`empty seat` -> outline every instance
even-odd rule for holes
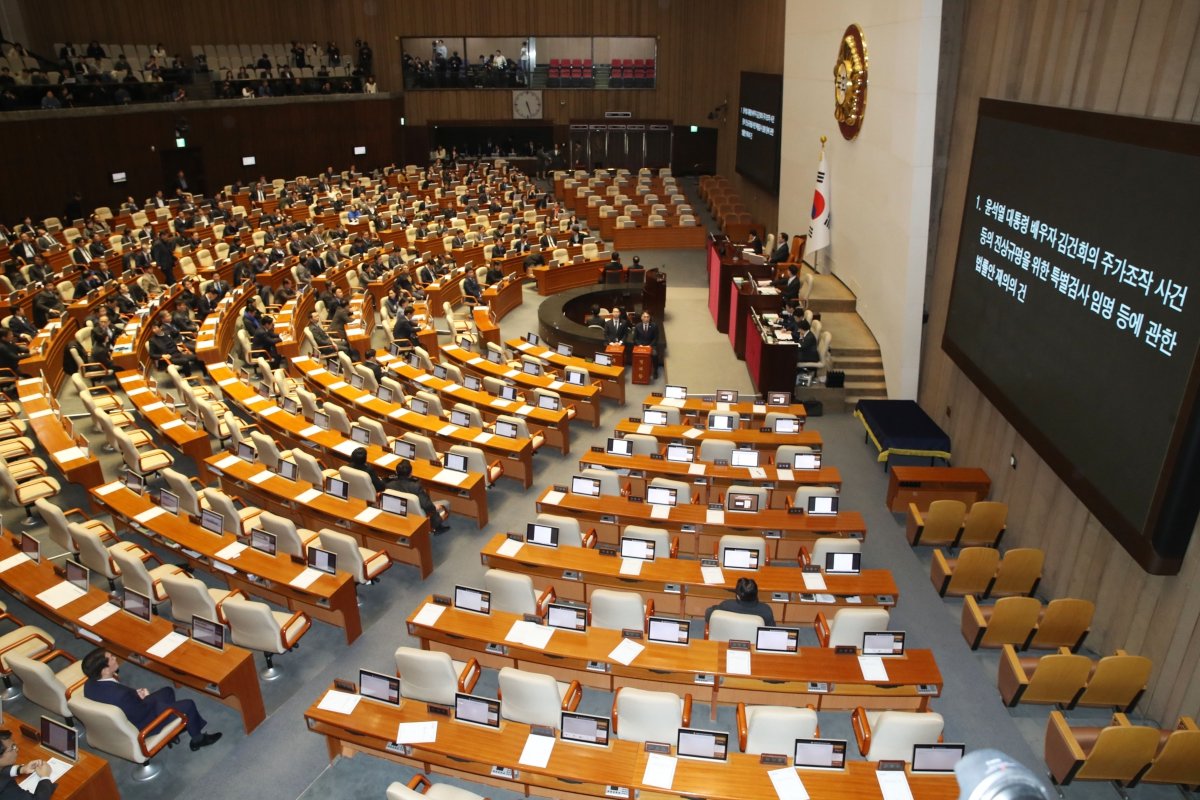
[[[927,511],[921,512],[914,503],[910,503],[906,534],[911,545],[955,545],[961,532],[966,512],[966,504],[957,500],[936,500],[931,503]]]
[[[300,639],[312,624],[306,613],[298,611],[290,614],[273,610],[265,603],[230,597],[222,606],[229,624],[230,637],[233,643],[239,646],[264,652],[266,667],[259,675],[264,680],[275,680],[282,674],[274,667],[273,656],[287,652],[298,644]]]
[[[584,534],[577,518],[544,513],[538,513],[533,524],[558,528],[559,532],[558,542],[560,546],[585,547],[595,547],[597,536],[594,528],[590,529]]]
[[[402,645],[394,653],[397,674],[401,679],[401,695],[408,699],[453,706],[456,692],[472,692],[481,672],[478,662],[473,658],[466,662],[455,662],[444,652],[423,650]]]
[[[828,621],[823,612],[818,612],[814,626],[820,646],[825,647],[850,646],[861,647],[864,633],[870,631],[886,631],[889,623],[889,612],[883,608],[841,608],[834,615],[832,622]]]
[[[398,781],[391,783],[386,790],[386,800],[487,800],[487,798],[459,787],[446,784],[435,784],[429,781],[424,775],[418,774],[413,777],[407,785]]]
[[[492,609],[521,615],[530,614],[545,616],[545,606],[556,597],[553,587],[548,587],[540,594],[536,593],[530,576],[496,569],[488,569],[484,575],[485,589],[491,592]]]
[[[1035,649],[1054,649],[1062,646],[1069,647],[1073,652],[1079,649],[1090,630],[1090,626],[1095,607],[1091,601],[1077,598],[1058,598],[1049,603],[1039,617],[1036,630],[1028,646]]]
[[[1044,561],[1044,552],[1036,548],[1015,548],[1005,552],[986,595],[995,597],[1012,596],[1033,596],[1040,582]]]
[[[780,706],[747,706],[743,703],[738,703],[736,711],[740,751],[747,754],[778,753],[783,743],[791,743],[798,739],[804,739],[819,736],[817,712],[811,708],[799,708]]]
[[[1147,770],[1130,785],[1140,782],[1159,784],[1175,784],[1185,792],[1195,792],[1200,784],[1200,730],[1192,717],[1181,717],[1174,728],[1168,733],[1164,730],[1160,735],[1166,734],[1166,741],[1162,745]]]
[[[1091,707],[1113,707],[1125,712],[1131,712],[1146,689],[1152,667],[1151,659],[1142,656],[1132,655],[1118,649],[1114,655],[1101,658],[1094,666],[1084,691],[1078,698],[1075,705]]]
[[[705,638],[714,641],[726,642],[732,639],[752,642],[756,640],[758,628],[764,624],[763,618],[754,614],[743,614],[717,609],[712,612],[706,625]]]
[[[644,601],[640,593],[603,589],[594,589],[590,597],[590,624],[596,627],[620,630],[626,629],[645,630],[647,617],[654,612],[654,604],[652,599]]]
[[[1072,654],[1068,649],[1062,647],[1058,653],[1041,657],[1019,657],[1011,644],[1004,644],[999,665],[998,686],[1003,701],[1011,708],[1021,702],[1045,704],[1057,704],[1069,708],[1073,706],[1085,689],[1092,667],[1091,661],[1085,656]]]
[[[969,547],[962,550],[957,558],[947,557],[942,549],[935,551],[931,567],[930,579],[941,596],[963,596],[968,594],[986,596],[996,573],[1000,558],[998,550],[988,547]]]
[[[1048,766],[1051,779],[1056,785],[1067,785],[1076,780],[1095,780],[1131,783],[1152,763],[1158,749],[1161,734],[1154,728],[1131,725],[1123,713],[1114,714],[1112,722],[1104,728],[1070,726],[1060,711],[1052,710],[1048,718],[1044,744],[1044,758]]]
[[[501,701],[501,714],[503,718],[526,724],[558,728],[560,720],[560,711],[575,711],[583,694],[578,680],[565,683],[557,681],[551,676],[517,669],[512,667],[504,667],[499,670],[499,694]]]
[[[964,637],[972,649],[980,647],[999,647],[1007,642],[1018,649],[1025,649],[1037,626],[1041,604],[1036,598],[1022,597],[1001,598],[993,606],[980,606],[972,595],[967,595],[964,601],[961,619],[961,629]]]
[[[621,686],[615,693],[612,706],[612,726],[617,738],[638,742],[672,742],[676,740],[678,729],[690,725],[692,698],[689,692],[682,698],[671,692],[650,691]]]
[[[868,711],[860,706],[851,714],[851,720],[860,753],[867,761],[876,762],[887,760],[910,761],[914,744],[933,744],[940,741],[944,723],[941,715],[933,712],[889,711]]]
[[[964,518],[962,531],[959,535],[955,545],[960,547],[978,545],[997,547],[1004,533],[1007,514],[1007,504],[993,501],[976,501],[971,507]]]

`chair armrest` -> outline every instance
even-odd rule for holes
[[[48,665],[55,659],[60,657],[64,659],[69,663],[74,663],[77,659],[73,656],[65,651],[57,648],[35,657],[36,660]]]
[[[0,620],[8,619],[12,621],[16,624],[18,628],[24,626],[24,623],[16,617],[10,613],[6,611],[0,611]]]
[[[643,623],[643,631],[648,630],[648,622],[650,617],[654,615],[655,611],[655,604],[653,598],[648,598],[645,603],[645,607]]]
[[[977,649],[988,628],[988,620],[983,614],[973,595],[967,595],[964,599],[961,621],[961,632],[972,650]]]
[[[1029,683],[1028,677],[1020,662],[1015,649],[1010,643],[1003,644],[998,670],[998,686],[1003,702],[1010,707],[1015,707],[1019,702]]]
[[[745,753],[748,737],[748,725],[746,717],[745,706],[745,702],[738,702],[736,709],[736,716],[737,732],[739,743],[739,750]]]
[[[235,597],[239,597],[245,600],[250,600],[250,598],[242,589],[232,589],[223,599],[215,604],[219,622],[223,624],[227,624],[227,620],[223,612],[222,605],[228,600]]]
[[[671,540],[669,551],[671,558],[678,558],[679,542],[679,537],[675,535]]]
[[[65,694],[68,699],[73,696],[74,693],[82,688],[87,682],[88,678],[86,676],[81,678],[77,681],[65,687]]]
[[[682,717],[682,722],[685,727],[690,726],[691,722],[692,704],[692,694],[686,693],[683,699],[684,701]]]
[[[152,561],[160,565],[163,563],[160,557],[155,553],[151,551],[143,549],[143,553],[139,556],[140,560],[144,563]],[[178,570],[178,572],[182,572],[184,570]]]
[[[547,607],[548,603],[553,602],[556,598],[556,593],[553,586],[548,586],[538,597],[536,601],[536,611],[538,615],[544,617],[547,612]]]
[[[564,694],[561,710],[568,711],[575,711],[582,697],[582,689],[579,680],[572,680]]]
[[[918,545],[924,528],[923,516],[915,503],[910,503],[906,529],[906,536],[910,544],[914,546]]]
[[[380,550],[373,553],[364,560],[364,572],[373,563],[382,558],[387,565],[390,565],[390,558],[386,552],[382,550]]]
[[[303,611],[296,611],[292,615],[284,624],[280,626],[281,644],[285,651],[295,645],[287,645],[288,633],[295,624],[302,624],[303,626],[296,638],[297,642],[311,626],[311,620]]]
[[[813,623],[815,632],[817,636],[820,647],[827,647],[830,636],[830,626],[824,612],[818,612],[816,617]]]
[[[432,786],[431,782],[422,774],[416,774],[406,786],[416,792],[423,794]]]
[[[1044,758],[1049,768],[1050,775],[1056,784],[1068,784],[1086,760],[1086,755],[1062,713],[1057,710],[1052,710],[1048,718],[1044,748]]]
[[[54,642],[48,639],[40,633],[33,632],[14,642],[0,651],[0,656],[31,641],[36,640],[40,641],[47,646],[46,648],[52,650],[54,647]]]
[[[481,673],[481,669],[478,660],[472,656],[466,663],[463,670],[458,679],[458,688],[460,692],[472,692]]]
[[[858,706],[853,711],[851,717],[852,726],[860,754],[864,757],[868,755],[870,749],[872,736],[870,725],[866,711],[862,706]]]
[[[931,564],[930,579],[940,596],[944,598],[954,571],[953,566],[947,559],[943,550],[938,549],[934,551]]]
[[[582,543],[584,547],[594,549],[598,540],[597,532],[595,528],[591,528],[588,532],[583,535]]]
[[[801,544],[798,557],[799,565],[803,567],[811,565],[811,554],[806,545]]]
[[[186,724],[187,720],[186,716],[173,708],[167,708],[154,719],[140,730],[137,738],[139,747],[143,754],[148,757],[151,757],[165,746],[169,739],[164,739],[154,751],[147,749],[145,741],[147,736],[170,717],[175,717],[182,723]]]

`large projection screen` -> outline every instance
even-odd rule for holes
[[[1197,312],[1200,266],[1200,126],[1078,111],[983,99],[980,108],[943,348],[1147,572],[1176,574],[1200,509],[1195,409],[1200,316]]]

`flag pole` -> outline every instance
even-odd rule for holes
[[[815,274],[820,274],[818,263],[819,251],[813,252],[813,261],[812,268]],[[827,139],[825,135],[820,135],[821,149],[821,159],[823,157]]]

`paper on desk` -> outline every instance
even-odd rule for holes
[[[795,768],[789,767],[784,767],[778,769],[770,770],[768,774],[777,795],[782,800],[809,800],[810,796]]]
[[[497,548],[497,554],[503,556],[508,557],[515,556],[523,547],[524,543],[519,540],[506,538],[504,542]]]
[[[185,424],[181,418],[175,418],[177,419],[170,420],[162,424],[160,427],[161,430],[166,431]]]
[[[361,695],[353,693],[343,692],[335,690],[328,690],[318,705],[318,709],[330,711],[334,713],[347,715],[353,712],[361,699]]]
[[[653,753],[648,756],[645,771],[641,783],[654,787],[666,789],[671,789],[677,762],[676,757]]]
[[[357,522],[368,523],[375,519],[382,511],[378,508],[368,506],[356,515],[354,518]]]
[[[523,620],[517,620],[506,635],[504,640],[543,650],[553,635],[554,629]]]
[[[86,591],[67,581],[63,581],[58,584],[43,591],[37,595],[37,599],[54,609],[58,609],[70,602],[86,595]]]
[[[414,624],[433,627],[447,607],[427,602],[422,607],[418,613],[414,616],[412,621]]]
[[[256,485],[260,484],[266,481],[274,475],[269,469],[263,469],[263,470],[250,477],[249,482]]]
[[[527,739],[518,761],[522,764],[539,768],[546,768],[555,744],[555,738],[551,736],[541,736],[530,734]]]
[[[882,658],[873,656],[859,656],[858,661],[865,680],[875,682],[886,682],[888,679],[887,671]]]
[[[688,467],[688,475],[706,475],[706,465],[701,462],[691,462]]]
[[[706,566],[701,566],[702,579],[706,585],[719,585],[724,583],[723,573],[720,567],[716,566]]]
[[[256,413],[262,416],[267,417],[271,416],[282,411],[281,407],[273,403],[265,407],[257,409]]]
[[[104,602],[88,613],[83,615],[79,619],[80,623],[89,626],[94,626],[108,617],[116,613],[120,609],[115,605],[108,602]]]
[[[362,445],[351,440],[345,440],[332,447],[337,452],[349,456]]]
[[[518,344],[517,343],[516,348],[522,351],[526,351],[533,347],[532,345],[527,342],[522,342]]]
[[[748,471],[751,477],[757,480],[762,480],[766,478],[766,471],[760,467],[749,467]]]
[[[60,462],[70,461],[80,458],[85,457],[84,451],[79,447],[76,446],[57,451],[52,454],[55,461]]]
[[[638,425],[636,432],[639,434],[648,434],[653,433],[654,425],[642,423]]]
[[[400,457],[392,453],[388,453],[380,457],[373,462],[377,465],[384,468],[390,468],[400,461]]]
[[[430,721],[406,723],[399,723],[395,742],[402,744],[436,742],[438,724],[436,720]]]
[[[726,671],[728,674],[741,675],[751,675],[751,660],[749,651],[741,650],[727,650],[726,657]]]
[[[914,800],[905,772],[901,771],[886,771],[876,770],[875,774],[884,800]]]
[[[706,509],[706,523],[719,525],[725,523],[725,513],[724,509]]]
[[[473,439],[474,442],[484,444],[488,442],[493,438],[493,434],[483,431],[475,436]]]
[[[463,481],[467,479],[469,473],[460,472],[455,470],[446,469],[442,469],[434,475],[433,480],[437,482],[450,484],[455,486],[460,485]]]
[[[323,429],[319,426],[315,425],[311,425],[298,432],[298,435],[304,437],[310,437],[322,432]]]
[[[54,414],[54,409],[50,408],[46,408],[34,412],[28,415],[28,419],[36,419]]]
[[[469,365],[476,365],[485,362],[483,358],[477,356],[470,359],[468,359],[466,363]]]
[[[413,379],[415,382],[423,384],[434,379],[434,376],[426,373],[418,376]]]
[[[293,586],[300,589],[305,589],[312,585],[322,575],[326,573],[307,567],[299,573],[299,574],[289,581],[289,585]]]
[[[549,385],[549,388],[553,390],[557,390],[561,388],[565,385],[562,381],[556,380],[552,380]]]
[[[546,493],[541,502],[553,505],[557,505],[561,503],[565,497],[564,492],[553,490]]]
[[[157,517],[165,513],[165,510],[158,506],[154,506],[138,514],[133,519],[140,524],[145,524]]]
[[[321,495],[321,491],[314,488],[310,488],[299,495],[294,499],[300,503],[308,503],[315,499]]]
[[[456,383],[452,382],[443,387],[441,391],[448,393],[453,393],[457,391],[462,387]]]
[[[513,378],[521,374],[520,371],[513,369],[508,369],[503,375],[508,378]]]
[[[235,464],[239,463],[240,459],[235,455],[229,455],[214,463],[214,466],[221,470],[226,470]]]
[[[763,414],[767,413],[767,408],[765,404],[761,404],[755,403],[752,408],[754,414]]]
[[[691,428],[685,431],[681,434],[684,438],[693,439],[699,437],[703,434],[703,431],[695,428]]]
[[[450,436],[455,434],[459,431],[459,427],[453,424],[446,424],[436,432],[441,436]]]
[[[792,469],[778,469],[776,472],[776,477],[778,482],[790,482],[795,480]]]
[[[45,761],[50,768],[50,774],[48,780],[55,782],[63,775],[71,769],[73,765],[55,757],[51,757]],[[29,774],[19,785],[22,789],[32,794],[36,786],[42,779],[35,774]]]
[[[221,380],[217,382],[217,386],[224,387],[236,383],[240,380],[236,377],[230,377]]]
[[[644,561],[637,558],[622,558],[621,564],[619,572],[621,575],[636,576],[640,575]]]
[[[624,639],[608,654],[608,658],[626,666],[632,663],[635,658],[645,649],[643,645],[632,639]]]
[[[718,411],[729,411],[731,407],[731,404],[727,402],[717,402],[716,405]]]
[[[327,390],[331,391],[335,391],[344,388],[349,385],[349,384],[341,380],[339,380],[332,383],[327,386]]]
[[[224,560],[230,560],[238,557],[247,549],[247,545],[239,542],[233,542],[215,553],[216,558]]]
[[[827,587],[824,577],[821,573],[802,572],[802,578],[806,589],[812,592],[825,591]]]
[[[105,496],[124,487],[124,484],[120,481],[116,481],[97,487],[92,491],[99,496]]]
[[[682,408],[684,405],[684,400],[676,398],[663,398],[659,400],[658,405],[675,408]]]
[[[526,404],[522,404],[517,408],[515,413],[520,416],[526,416],[534,411],[534,407]]]
[[[7,558],[0,562],[0,574],[11,568],[20,564],[31,560],[28,556],[23,553],[18,553]]]
[[[393,410],[388,414],[389,418],[399,419],[406,416],[410,413],[407,408],[400,407]]]
[[[162,658],[167,656],[185,642],[188,641],[188,637],[173,631],[161,639],[147,650],[148,654],[157,657]]]
[[[657,519],[661,520],[665,519],[669,519],[670,513],[670,506],[653,504],[652,503],[650,517],[653,519]]]

